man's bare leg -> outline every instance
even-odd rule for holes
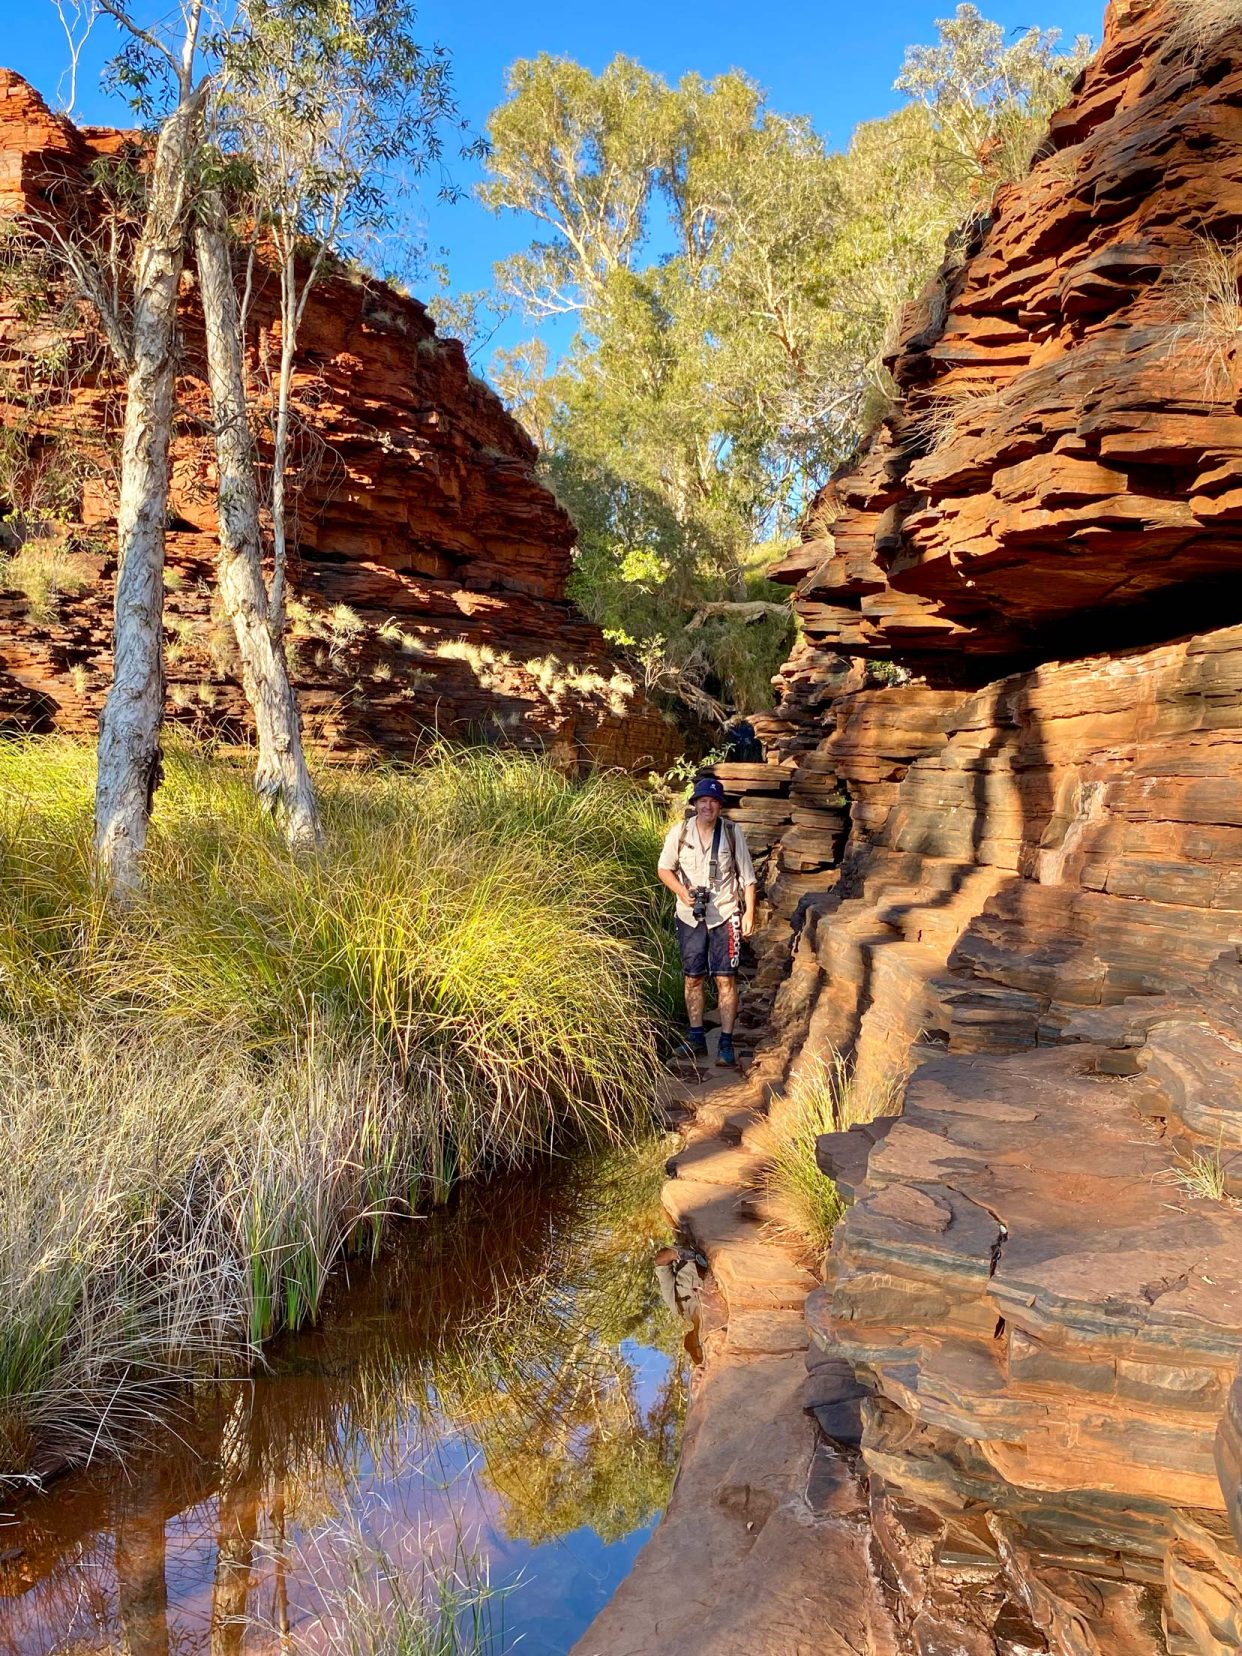
[[[736,975],[730,974],[715,976],[722,1034],[731,1035],[735,1024],[738,1008],[738,992]]]
[[[684,980],[685,1003],[690,1029],[701,1029],[703,1024],[705,1001],[705,978],[687,976]]]

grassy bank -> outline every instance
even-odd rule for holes
[[[0,1474],[19,1474],[42,1456],[78,1459],[159,1417],[182,1378],[252,1357],[263,1338],[315,1315],[331,1269],[345,1251],[375,1247],[386,1219],[442,1194],[458,1178],[554,1149],[564,1140],[624,1138],[648,1105],[655,1067],[653,1021],[670,980],[652,871],[663,821],[643,794],[615,777],[573,785],[530,759],[445,754],[421,770],[322,778],[327,845],[315,859],[292,859],[235,771],[183,752],[171,755],[152,831],[147,892],[128,913],[107,908],[90,884],[91,754],[66,743],[0,744],[0,1085],[8,1143],[0,1178]]]

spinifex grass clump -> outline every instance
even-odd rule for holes
[[[103,905],[89,879],[91,756],[64,743],[0,744],[0,1104],[9,1137],[0,1188],[0,1471],[20,1471],[39,1442],[76,1456],[159,1405],[171,1382],[315,1315],[330,1271],[345,1249],[374,1245],[386,1217],[476,1171],[519,1161],[568,1139],[615,1140],[627,1134],[650,1099],[653,1075],[654,909],[649,890],[661,826],[643,792],[606,779],[575,788],[535,761],[442,754],[426,771],[323,779],[326,848],[317,857],[294,858],[235,771],[186,754],[171,755],[151,837],[145,894],[129,911]]]
[[[844,1208],[834,1181],[820,1170],[816,1160],[816,1139],[823,1134],[842,1131],[899,1111],[905,1079],[904,1072],[863,1081],[855,1072],[852,1061],[832,1047],[798,1077],[786,1097],[773,1106],[769,1119],[768,1164],[764,1179],[766,1189],[789,1219],[790,1226],[819,1254],[827,1249]]]

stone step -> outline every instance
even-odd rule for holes
[[[725,1350],[740,1355],[783,1355],[805,1351],[808,1339],[805,1321],[798,1309],[730,1312]]]
[[[736,1145],[722,1141],[716,1134],[691,1141],[685,1148],[669,1159],[668,1170],[673,1177],[709,1184],[735,1186],[739,1191],[751,1188],[761,1176],[764,1165],[762,1160]]]
[[[709,1250],[713,1273],[728,1303],[731,1317],[737,1310],[758,1309],[800,1309],[808,1293],[815,1285],[815,1278],[787,1257],[772,1243],[765,1244],[759,1240],[755,1227],[751,1226],[750,1231],[755,1240],[748,1245],[739,1244],[722,1248],[713,1256]]]
[[[745,1132],[755,1122],[763,1119],[765,1112],[752,1106],[743,1106],[717,1112],[700,1110],[698,1121],[710,1123],[714,1132],[725,1142],[734,1145],[742,1143]]]

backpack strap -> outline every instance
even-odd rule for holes
[[[734,898],[740,908],[743,903],[743,891],[738,860],[736,838],[736,827],[732,820],[726,818],[722,815],[717,821],[725,823],[725,833],[728,841],[731,863],[732,882],[734,890]]]
[[[711,845],[709,880],[713,890],[717,888],[719,881],[719,857],[722,829],[728,844],[730,859],[730,872],[734,898],[740,907],[743,901],[743,892],[737,854],[735,824],[722,813],[717,819]],[[687,883],[681,864],[681,855],[686,845],[690,823],[695,819],[686,816],[682,823],[678,841],[676,871],[683,883]]]
[[[685,874],[681,866],[681,856],[686,846],[689,826],[691,818],[683,816],[677,846],[677,860],[675,864],[675,872],[681,880],[683,885],[687,883]]]

